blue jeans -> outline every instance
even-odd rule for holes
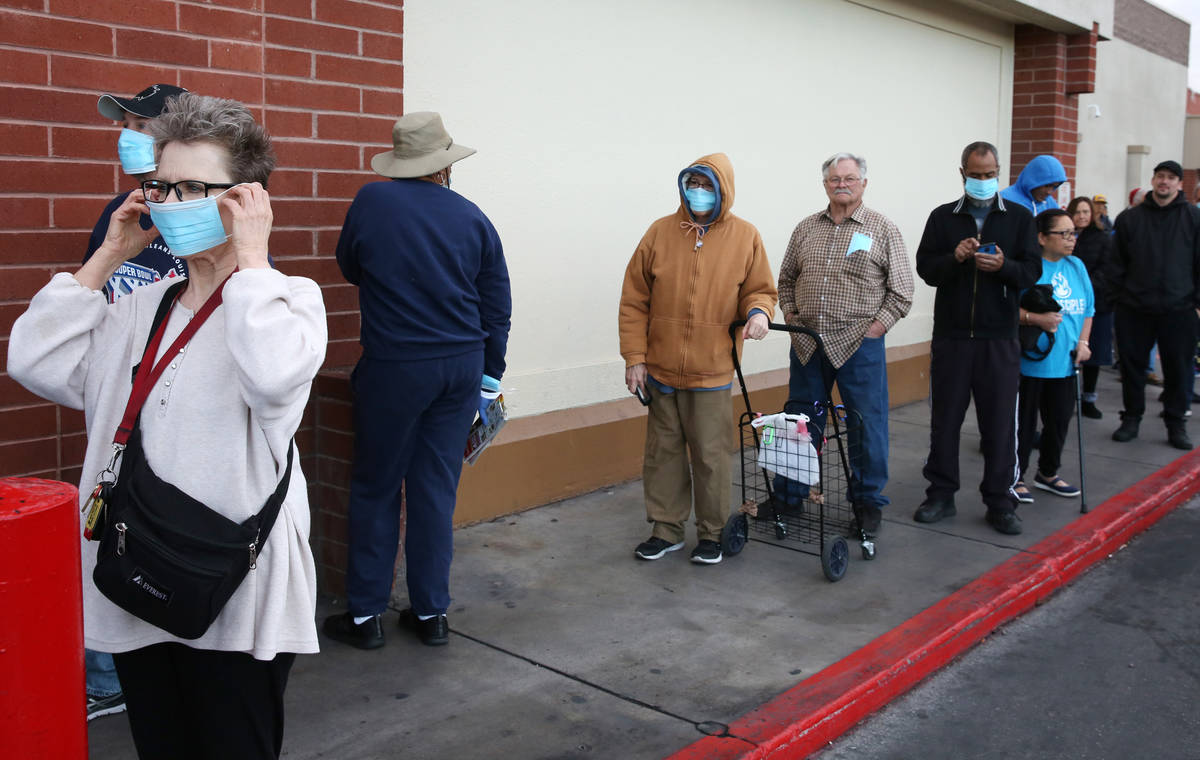
[[[861,414],[862,425],[850,428],[847,435],[851,465],[851,480],[846,497],[852,502],[884,508],[890,500],[881,493],[888,479],[888,394],[884,338],[864,338],[861,347],[839,368],[833,367],[826,357],[813,355],[806,364],[800,362],[793,351],[789,351],[790,361],[789,396],[785,412],[806,415],[810,418],[809,428],[815,445],[819,444],[824,434],[826,419],[825,403],[835,381],[847,410]],[[777,496],[790,505],[795,505],[808,495],[808,485],[775,475],[774,486]]]
[[[95,697],[107,697],[121,692],[122,690],[111,654],[85,648],[86,694]]]

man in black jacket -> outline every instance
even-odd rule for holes
[[[998,532],[1013,535],[1021,532],[1014,486],[1017,480],[1015,413],[1019,374],[1018,304],[1020,290],[1034,284],[1042,273],[1032,214],[1022,206],[1006,202],[997,194],[999,166],[997,148],[986,142],[974,142],[965,147],[960,160],[965,196],[932,210],[916,254],[916,268],[923,281],[936,288],[931,356],[931,449],[923,473],[929,484],[924,501],[913,516],[917,522],[932,523],[957,513],[953,497],[959,486],[959,433],[968,406],[973,395],[986,465],[980,490],[987,509],[986,520]]]
[[[1162,365],[1164,418],[1171,446],[1188,451],[1193,447],[1185,429],[1192,377],[1200,294],[1200,210],[1189,203],[1182,191],[1182,168],[1178,162],[1167,160],[1155,166],[1151,190],[1142,202],[1117,216],[1111,273],[1116,307],[1115,324],[1123,387],[1122,423],[1111,438],[1122,443],[1136,438],[1145,407],[1145,387],[1148,358],[1152,347],[1157,340]]]

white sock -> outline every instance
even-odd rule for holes
[[[355,616],[353,619],[355,625],[360,625],[376,616],[372,615],[369,615],[367,616]]]

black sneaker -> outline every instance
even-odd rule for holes
[[[701,564],[716,564],[721,562],[723,557],[721,548],[719,543],[715,541],[706,539],[700,541],[691,554],[691,562]]]
[[[1083,402],[1081,406],[1081,412],[1084,417],[1095,419],[1103,419],[1103,413],[1091,402]]]
[[[1121,426],[1112,434],[1112,440],[1119,442],[1129,442],[1137,437],[1140,424],[1140,417],[1127,416],[1122,418]]]
[[[1018,535],[1022,533],[1022,528],[1020,518],[1012,511],[1007,510],[1003,511],[998,511],[988,510],[985,518],[988,524],[999,533],[1010,535]]]
[[[327,617],[324,622],[323,630],[326,635],[335,640],[365,650],[375,649],[383,646],[385,642],[380,615],[375,615],[359,624],[355,624],[352,613],[347,612]]]
[[[859,530],[868,537],[875,537],[879,534],[882,524],[882,512],[881,508],[875,505],[870,505],[855,503],[852,508]]]
[[[440,614],[424,620],[420,619],[410,607],[400,612],[399,621],[400,627],[414,632],[422,643],[428,646],[441,646],[448,644],[448,621],[445,614]]]
[[[1193,450],[1193,444],[1187,434],[1186,429],[1183,425],[1172,425],[1168,427],[1168,440],[1171,446],[1183,450]]]
[[[126,702],[122,691],[112,695],[101,697],[88,694],[86,699],[87,705],[87,720],[118,713],[126,710]]]
[[[914,513],[914,521],[921,523],[932,523],[937,522],[944,518],[956,515],[956,508],[952,499],[926,499]]]
[[[651,537],[646,541],[638,545],[635,550],[635,556],[644,560],[656,560],[661,558],[667,553],[682,549],[685,543],[681,542],[673,544],[659,537]]]

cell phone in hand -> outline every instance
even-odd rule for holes
[[[640,385],[635,388],[635,394],[640,402],[644,406],[648,406],[651,404],[651,400],[647,392]]]
[[[976,253],[988,255],[996,255],[997,251],[996,243],[981,243],[977,249]]]

